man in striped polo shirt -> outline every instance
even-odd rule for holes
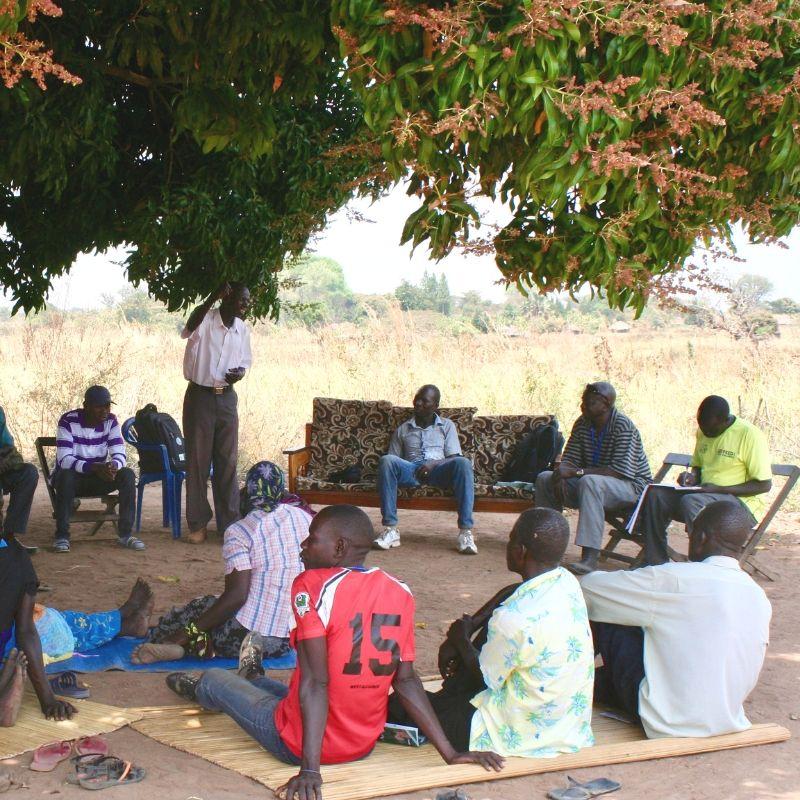
[[[119,494],[119,512],[118,533],[120,546],[135,550],[145,550],[145,544],[131,534],[134,520],[135,502],[135,475],[127,465],[126,449],[117,418],[110,413],[111,395],[106,387],[94,385],[86,390],[82,408],[68,411],[58,420],[56,465],[52,478],[52,483],[56,496],[56,527],[54,547],[55,552],[70,552],[69,524],[75,497],[90,497],[103,495],[117,490]]]
[[[535,491],[535,506],[560,509],[565,506],[579,509],[576,543],[582,548],[582,560],[567,566],[575,574],[586,574],[596,569],[604,534],[605,512],[634,504],[652,477],[639,432],[631,420],[615,408],[616,391],[608,381],[587,384],[582,396],[581,415],[575,422],[560,463],[553,472],[543,472],[537,477]]]

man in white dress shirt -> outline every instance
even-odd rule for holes
[[[221,536],[229,525],[239,519],[239,492],[237,475],[238,429],[237,395],[232,386],[241,379],[252,362],[249,331],[243,320],[250,306],[250,293],[247,287],[238,283],[225,283],[192,312],[182,333],[187,342],[184,359],[184,376],[188,382],[183,409],[183,429],[186,445],[186,514],[189,532],[185,539],[195,544],[205,541],[207,525],[213,516],[207,497],[207,486],[212,462],[214,470],[212,485],[217,530]],[[219,307],[212,309],[212,305],[219,300]]]
[[[595,700],[622,708],[640,720],[648,737],[703,737],[741,731],[751,727],[742,705],[757,683],[768,643],[771,606],[764,592],[739,566],[738,557],[751,531],[752,517],[743,506],[724,501],[708,505],[696,518],[690,541],[690,562],[650,566],[631,571],[595,572],[580,579],[593,629],[595,649],[603,658],[603,666],[596,671]]]

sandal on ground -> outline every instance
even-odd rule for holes
[[[66,775],[66,781],[73,785],[78,785],[79,779],[90,777],[99,771],[105,772],[104,762],[108,760],[118,760],[116,757],[93,753],[86,753],[73,757],[71,761],[74,767],[74,772]]]
[[[68,758],[73,750],[70,741],[63,741],[41,746],[34,751],[33,759],[29,767],[31,770],[41,772],[50,772],[62,761]]]
[[[135,766],[130,762],[111,756],[86,755],[74,758],[75,773],[67,776],[67,782],[89,790],[99,790],[130,783],[140,782],[145,776],[145,769]]]
[[[605,778],[598,778],[582,783],[567,775],[570,787],[562,789],[554,789],[548,792],[547,797],[551,800],[589,800],[594,797],[619,790],[621,787],[621,783]]]
[[[118,538],[118,542],[119,546],[137,551],[141,551],[145,549],[145,544],[139,539],[133,536],[129,536],[127,537],[122,537]]]
[[[107,741],[98,736],[87,736],[77,740],[74,745],[75,751],[79,756],[94,755],[107,756],[109,752],[109,747]]]
[[[54,541],[53,547],[53,551],[57,553],[66,553],[70,552],[70,541],[67,539],[59,539]]]
[[[90,697],[90,691],[88,687],[78,681],[76,673],[72,671],[66,671],[48,679],[50,685],[54,694],[75,699],[84,699]]]
[[[146,774],[144,768],[135,766],[130,762],[108,756],[103,764],[94,769],[92,774],[86,777],[78,777],[77,782],[80,787],[89,790],[100,790],[117,786],[141,782]]]

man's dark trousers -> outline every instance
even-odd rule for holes
[[[0,475],[0,490],[4,493],[10,493],[10,500],[3,527],[4,534],[24,534],[26,531],[33,499],[38,480],[38,470],[31,464],[24,464],[20,467],[6,472]]]
[[[117,489],[119,497],[119,508],[118,537],[126,539],[131,535],[134,521],[135,505],[135,475],[132,469],[126,467],[118,470],[112,481],[107,481],[94,474],[79,473],[73,470],[58,470],[53,480],[53,486],[56,496],[56,525],[55,540],[70,539],[69,527],[74,498],[96,496],[108,494]]]
[[[644,633],[641,628],[608,623],[590,621],[595,652],[602,657],[603,665],[595,670],[594,694],[594,702],[608,705],[624,711],[635,719],[639,719],[639,687],[645,676],[643,657]]]
[[[238,398],[233,388],[218,394],[211,389],[190,382],[185,393],[183,412],[183,429],[186,446],[186,515],[189,531],[196,531],[206,527],[213,514],[207,498],[207,486],[212,462],[214,472],[212,479],[213,500],[218,532],[222,535],[228,526],[239,519],[239,492],[237,472],[238,446]]]
[[[640,511],[638,529],[645,539],[644,550],[645,554],[644,565],[658,565],[670,561],[667,529],[672,520],[685,522],[687,533],[691,534],[694,520],[707,505],[719,501],[736,503],[749,510],[738,498],[730,494],[695,491],[679,491],[671,487],[651,487]],[[753,527],[757,524],[751,513]]]

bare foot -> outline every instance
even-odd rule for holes
[[[153,593],[148,583],[139,577],[134,584],[128,598],[120,608],[120,613],[124,616],[135,612],[145,607],[153,598]]]
[[[154,605],[154,596],[148,583],[138,578],[127,601],[120,608],[121,619],[120,634],[124,636],[144,637],[147,632]]]
[[[184,648],[176,644],[167,644],[145,643],[134,649],[131,655],[131,662],[135,664],[148,664],[163,661],[168,661],[177,660],[183,658],[185,654]]]
[[[13,677],[0,694],[0,727],[10,727],[14,725],[17,719],[21,705],[27,669],[27,660],[25,654],[18,651],[15,657],[15,666]]]

